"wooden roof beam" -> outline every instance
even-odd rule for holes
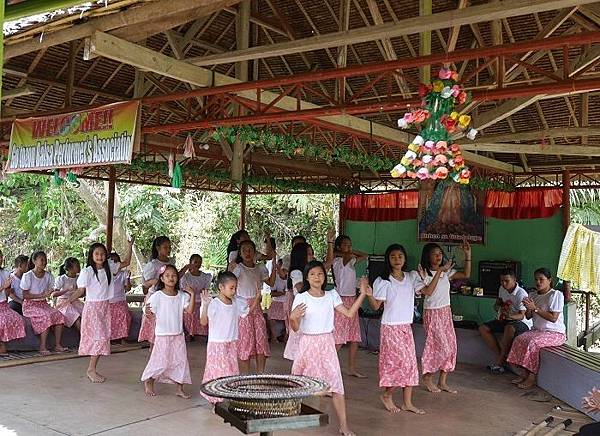
[[[344,44],[354,44],[387,38],[391,38],[451,27],[534,13],[591,3],[597,0],[507,0],[497,3],[488,3],[459,10],[453,10],[425,16],[408,18],[397,23],[390,23],[315,36],[292,42],[285,42],[267,46],[262,46],[216,55],[192,58],[188,61],[200,66],[212,65],[285,55],[334,47]]]
[[[567,128],[553,128],[546,130],[539,130],[514,133],[489,135],[482,136],[479,141],[473,141],[474,143],[482,141],[487,142],[500,142],[523,141],[533,141],[542,140],[550,138],[565,138],[585,136],[600,136],[600,127],[569,127]]]
[[[176,60],[167,56],[149,49],[101,32],[96,32],[86,43],[86,57],[102,56],[146,70],[198,86],[216,86],[239,83],[239,80],[204,68],[197,67],[185,62]],[[335,115],[318,118],[323,121],[345,129],[350,129],[378,137],[397,144],[409,143],[413,137],[405,132],[377,123],[372,123],[368,120],[348,115]],[[511,172],[513,167],[502,162],[466,152],[464,158],[478,165],[498,170]],[[275,105],[279,108],[289,111],[297,111],[297,99],[286,96],[279,100]],[[262,92],[260,101],[266,105],[276,99],[279,94],[272,92]],[[256,101],[256,92],[252,90],[237,91],[237,95],[252,101]],[[320,106],[304,101],[300,101],[300,109],[314,109]]]
[[[565,156],[569,155],[578,156],[600,156],[600,146],[542,144],[520,144],[508,143],[486,142],[473,142],[471,143],[464,143],[460,145],[463,150],[476,151],[484,151],[497,153],[522,154],[551,155],[561,155]]]
[[[190,21],[192,18],[211,14],[225,7],[239,2],[239,0],[162,0],[146,3],[140,7],[130,8],[124,11],[92,19],[83,24],[73,26],[46,34],[42,40],[35,38],[10,45],[10,38],[5,40],[4,61],[18,56],[52,46],[91,36],[96,31],[110,31],[120,28],[125,28],[123,38],[143,38],[135,32],[136,28],[145,28],[147,33],[150,24],[157,22],[157,17],[170,17],[177,16],[184,19],[180,24]],[[161,21],[162,25],[174,27],[178,24]],[[161,32],[171,27],[164,27],[160,29],[151,29],[157,33]]]
[[[12,89],[2,90],[1,96],[1,100],[11,99],[23,96],[31,95],[36,93],[35,89],[28,85]]]

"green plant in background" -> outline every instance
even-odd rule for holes
[[[570,191],[571,221],[573,222],[588,225],[600,225],[600,189],[574,189]]]

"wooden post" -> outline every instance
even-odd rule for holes
[[[570,224],[570,171],[567,169],[562,172],[562,183],[563,187],[562,196],[562,212],[563,232],[563,236],[565,235]],[[565,281],[563,287],[564,298],[566,302],[571,301],[571,289],[569,281]]]
[[[109,171],[108,200],[107,198],[107,212],[106,235],[106,245],[108,253],[112,252],[113,244],[113,236],[114,216],[115,198],[116,176],[116,172],[114,166],[110,166]]]
[[[0,32],[0,98],[1,100],[2,90],[2,72],[4,61],[4,51],[3,32]],[[3,0],[0,5],[0,22],[3,23],[4,21],[5,7],[5,3]]]
[[[65,92],[65,96],[64,107],[67,108],[72,106],[73,88],[74,88],[75,76],[76,53],[77,47],[77,41],[71,41],[69,47],[68,73],[67,74],[67,84]]]
[[[429,31],[420,32],[419,55],[422,56],[431,55],[431,49],[432,35],[430,29]],[[419,0],[419,15],[423,16],[432,15],[432,0]],[[419,78],[421,83],[428,84],[431,79],[431,65],[427,65],[420,67],[420,76]]]
[[[246,184],[242,183],[241,187],[240,196],[240,230],[245,230],[246,224],[246,205],[247,189]]]
[[[343,213],[342,210],[344,206],[345,197],[344,199],[344,197],[341,193],[338,198],[338,234],[345,234],[345,221],[343,217]]]

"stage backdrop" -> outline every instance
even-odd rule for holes
[[[478,282],[478,264],[480,260],[505,260],[509,259],[522,261],[522,279],[527,286],[533,286],[533,270],[543,266],[548,267],[555,275],[562,242],[562,224],[561,213],[556,213],[548,218],[509,220],[487,218],[487,237],[485,246],[473,245],[473,281]],[[417,241],[417,219],[399,221],[373,222],[345,221],[345,231],[352,239],[353,247],[370,254],[383,254],[390,243],[400,243],[405,246],[409,257],[408,261],[410,269],[414,269],[419,261],[423,244]],[[458,266],[462,267],[462,253],[454,246],[448,254],[455,255]],[[363,263],[356,271],[362,274],[364,270]],[[449,247],[442,244],[445,251]]]

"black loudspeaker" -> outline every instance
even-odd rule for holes
[[[368,256],[367,274],[371,287],[378,276],[379,277],[383,271],[384,263],[384,256],[374,256]],[[376,311],[372,309],[367,300],[365,301],[359,310],[359,316],[363,318],[372,318],[377,319],[382,317],[383,311],[383,305]]]
[[[518,281],[520,279],[521,267],[521,263],[517,261],[508,260],[504,261],[479,261],[479,286],[484,289],[484,295],[497,297],[500,285],[500,274],[503,269],[511,269],[515,271],[517,279]]]

